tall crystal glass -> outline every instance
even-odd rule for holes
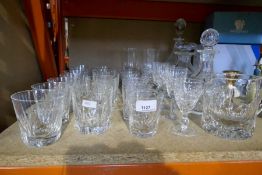
[[[113,102],[114,104],[117,100],[118,95],[119,81],[119,75],[118,71],[117,71],[114,69],[112,69],[106,66],[100,66],[102,67],[97,67],[93,69],[92,70],[92,78],[93,80],[102,79],[112,79],[113,93]]]
[[[189,126],[189,120],[188,115],[190,111],[194,108],[199,98],[202,94],[204,85],[202,84],[205,83],[201,80],[193,79],[185,79],[187,80],[181,82],[181,79],[177,79],[174,83],[174,96],[178,107],[182,114],[182,116],[179,124],[176,124],[172,131],[173,131],[173,133],[177,135],[188,136],[193,136],[195,135],[195,131],[190,127]]]
[[[187,78],[189,70],[187,68],[181,67],[171,66],[169,70],[170,71],[167,76],[166,81],[167,93],[168,97],[172,97],[170,96],[173,95],[174,91],[173,93],[173,87],[172,89],[174,81],[178,79],[178,78],[182,80],[182,81]]]
[[[167,85],[167,93],[168,97],[170,100],[169,104],[170,110],[169,115],[167,117],[168,119],[172,119],[173,120],[177,118],[176,114],[177,106],[176,102],[174,98],[174,84],[175,82],[177,87],[178,83],[180,83],[184,82],[188,75],[188,69],[183,67],[177,67],[173,66],[170,68],[170,72],[169,75],[166,80],[167,80],[166,87]]]

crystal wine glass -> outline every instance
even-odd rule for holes
[[[191,128],[189,126],[189,120],[188,115],[190,111],[194,108],[200,96],[202,95],[204,86],[203,81],[198,79],[186,79],[183,81],[179,78],[174,81],[174,87],[173,85],[174,91],[174,96],[178,107],[182,114],[182,116],[180,122],[178,122],[172,130],[174,134],[178,135],[187,136],[193,136],[195,135],[195,131]]]
[[[168,97],[172,97],[170,96],[173,95],[173,91],[172,87],[175,80],[179,78],[182,80],[185,80],[187,78],[188,74],[188,69],[184,67],[182,67],[170,66],[170,68],[167,76],[165,80],[166,81],[167,93]]]

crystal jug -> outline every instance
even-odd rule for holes
[[[210,81],[206,82],[205,90],[203,96],[203,113],[201,121],[202,123],[202,128],[208,132],[220,137],[228,139],[245,139],[251,137],[253,134],[255,127],[257,112],[258,107],[261,100],[260,90],[261,84],[261,77],[251,76],[237,73],[233,71],[231,72],[226,72],[226,73],[213,76]]]

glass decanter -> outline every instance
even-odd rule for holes
[[[214,29],[211,28],[206,30],[201,34],[200,42],[202,47],[202,49],[198,49],[197,51],[199,54],[199,60],[200,58],[199,65],[199,70],[195,72],[196,73],[190,76],[192,77],[203,80],[206,82],[211,79],[214,75],[213,64],[214,60],[215,52],[214,46],[218,43],[219,37],[219,33]],[[201,96],[198,101],[194,110],[194,113],[202,115],[203,107],[203,97]]]
[[[174,38],[174,46],[172,51],[167,60],[167,62],[173,65],[175,65],[179,67],[187,67],[190,71],[191,73],[194,72],[192,62],[192,58],[195,54],[195,50],[197,45],[194,43],[190,43],[184,42],[184,40],[183,36],[186,26],[186,22],[184,19],[180,18],[176,21],[175,25],[177,38]]]
[[[199,69],[193,76],[199,79],[204,79],[202,80],[206,81],[210,80],[214,73],[213,66],[215,51],[214,46],[218,43],[219,37],[219,33],[214,29],[210,28],[206,30],[201,34],[200,42],[202,47],[202,49],[198,49],[197,52],[199,53],[200,61],[199,66],[200,64]]]

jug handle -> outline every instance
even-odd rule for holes
[[[195,70],[197,71],[193,71],[195,72],[190,76],[193,78],[197,77],[200,73],[203,67],[203,61],[200,57],[199,60],[200,60],[199,63],[198,69],[196,68]],[[190,65],[191,65],[191,64],[190,63]],[[192,67],[193,69],[193,66]]]

